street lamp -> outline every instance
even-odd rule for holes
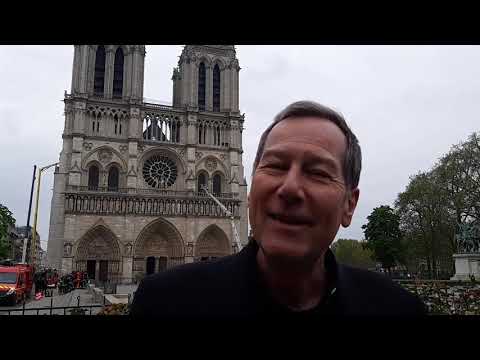
[[[31,250],[31,262],[35,267],[36,257],[36,239],[38,216],[39,197],[40,195],[41,175],[43,171],[54,166],[58,165],[58,162],[41,168],[39,168],[38,173],[37,189],[36,200],[35,211],[33,229],[32,239]]]

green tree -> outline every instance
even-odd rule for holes
[[[395,205],[400,221],[400,228],[404,236],[405,257],[409,260],[411,266],[415,266],[419,272],[426,270],[430,278],[436,278],[439,270],[450,270],[452,266],[452,256],[454,249],[453,231],[454,231],[452,215],[447,206],[447,194],[440,184],[438,166],[428,172],[421,172],[411,178],[406,190],[398,195]],[[426,269],[422,268],[426,264]]]
[[[8,257],[10,253],[10,248],[9,237],[8,232],[9,226],[15,226],[15,220],[12,215],[11,211],[4,205],[0,204],[0,260]]]
[[[402,263],[405,258],[401,240],[402,236],[399,226],[399,217],[390,206],[383,205],[374,209],[371,214],[367,217],[368,223],[362,226],[365,236],[366,241],[364,245],[367,249],[371,250],[375,259],[391,274],[391,268],[398,263]]]
[[[339,239],[331,245],[331,249],[335,255],[337,261],[343,264],[349,265],[354,267],[368,269],[375,268],[376,262],[374,261],[372,252],[368,249],[363,246],[363,242],[352,239]]]

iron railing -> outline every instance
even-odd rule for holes
[[[98,193],[121,194],[128,194],[155,195],[165,197],[177,197],[200,198],[209,198],[207,194],[203,191],[199,192],[194,191],[182,190],[157,189],[151,188],[126,188],[112,187],[90,186],[82,186],[66,185],[66,192],[82,192]],[[238,197],[238,193],[213,193],[217,198],[224,199],[235,199]]]

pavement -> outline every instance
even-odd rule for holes
[[[101,304],[95,304],[92,296],[87,289],[78,289],[66,294],[58,294],[58,289],[54,289],[53,297],[45,297],[36,301],[32,293],[32,298],[26,301],[25,306],[25,315],[50,315],[50,309],[44,310],[36,310],[34,309],[45,307],[75,307],[79,305],[80,307],[88,305],[103,305]],[[22,315],[23,307],[23,303],[16,306],[0,306],[0,315],[8,315],[7,310],[16,310],[11,312],[11,315]],[[64,315],[64,310],[65,309],[53,309],[51,314],[58,315]],[[91,308],[91,315],[95,314],[99,312],[101,308]],[[69,310],[71,309],[66,309],[65,314],[70,315]],[[90,312],[90,308],[86,308],[88,315]]]

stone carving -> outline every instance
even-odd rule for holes
[[[86,151],[90,151],[92,149],[93,145],[93,143],[85,142],[84,141],[83,146]]]
[[[225,154],[221,154],[220,157],[222,161],[225,161],[226,157]]]
[[[113,154],[111,150],[107,149],[101,149],[98,153],[98,159],[103,163],[107,163],[111,161],[113,157]]]
[[[190,169],[187,179],[188,180],[193,180],[194,178],[193,169]]]
[[[62,256],[67,257],[71,256],[72,252],[72,247],[71,243],[68,242],[64,244],[64,255]]]
[[[195,155],[197,160],[201,159],[203,157],[203,153],[201,152],[196,152]]]
[[[213,172],[217,167],[217,163],[215,159],[211,158],[210,158],[206,160],[205,166],[208,171]]]
[[[80,171],[80,169],[76,160],[75,160],[73,165],[71,166],[70,170],[73,171]]]
[[[125,246],[125,256],[131,256],[132,254],[132,249],[133,247],[131,243],[127,243]]]
[[[145,148],[143,144],[139,144],[137,147],[138,152],[141,153],[143,152]]]
[[[459,252],[462,253],[480,253],[480,226],[473,224],[458,224],[457,229],[455,236],[455,239],[457,243]]]
[[[192,242],[190,242],[186,245],[185,250],[186,257],[187,256],[194,256],[194,246]]]
[[[119,149],[122,154],[125,153],[128,149],[128,145],[121,145],[120,144]]]

